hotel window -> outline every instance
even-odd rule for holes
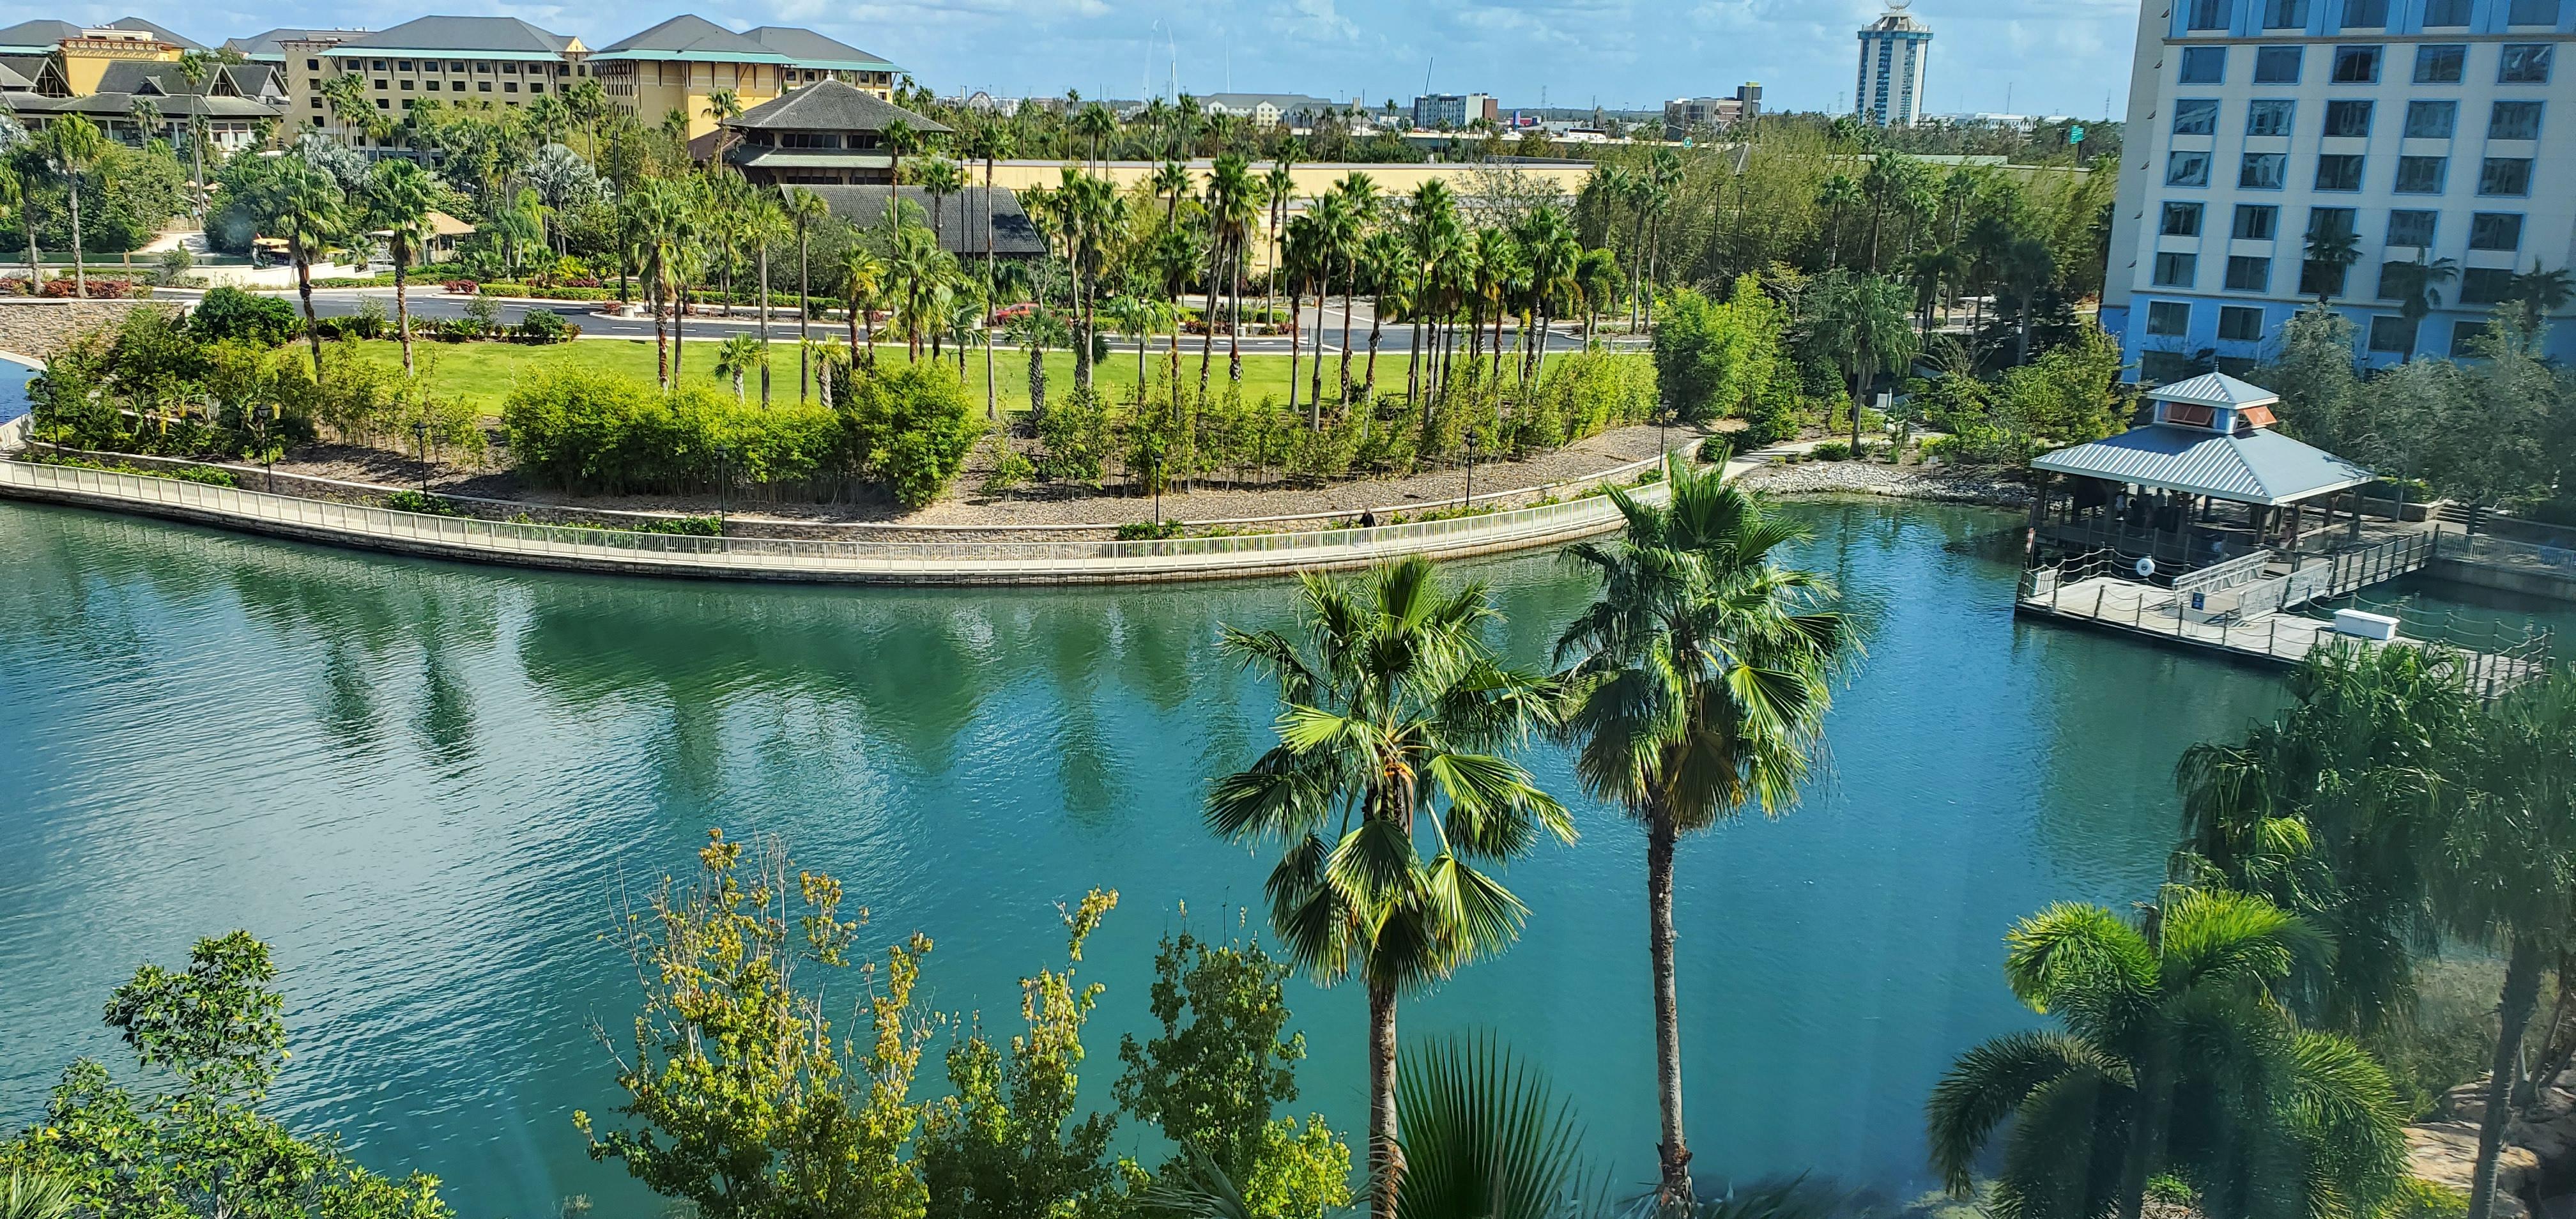
[[[405,61],[397,61],[396,66],[397,70],[405,72],[410,72],[414,70],[414,66],[413,61],[403,60]]]
[[[2344,0],[2339,28],[2383,30],[2388,25],[2388,0]]]
[[[2498,101],[2493,104],[2488,135],[2490,140],[2536,140],[2539,136],[2543,103],[2536,101]]]
[[[2196,202],[2167,202],[2162,207],[2161,235],[2179,237],[2196,237],[2200,235],[2203,210],[2203,205]]]
[[[415,87],[415,82],[411,79],[407,78],[399,81],[399,86],[402,91],[412,91]]]
[[[2357,191],[2361,189],[2365,157],[2360,155],[2340,154],[2319,155],[2312,188],[2321,191]]]
[[[543,93],[546,88],[545,84],[541,82],[530,82],[528,88],[531,93]]]
[[[2229,28],[2232,0],[2192,0],[2187,14],[2186,29],[2194,31],[2222,31]]]
[[[2523,224],[2523,215],[2514,213],[2479,212],[2472,215],[2468,248],[2472,250],[2512,252],[2518,251]]]
[[[2308,5],[2307,0],[2264,0],[2263,23],[2265,29],[2303,29],[2307,23]]]
[[[2173,135],[2214,135],[2219,105],[2215,99],[2189,99],[2176,102],[2172,131]]]
[[[2482,164],[2478,193],[2484,196],[2522,197],[2529,195],[2533,161],[2528,158],[2508,158],[2488,157]]]
[[[2287,100],[2258,100],[2249,103],[2246,132],[2247,136],[2288,136],[2292,130],[2295,104]]]
[[[2384,48],[2377,46],[2345,46],[2335,48],[2331,78],[2332,83],[2374,83],[2378,81]]]
[[[307,58],[307,71],[320,71],[320,61],[315,58]]]
[[[2508,84],[2548,84],[2551,73],[2552,46],[2548,44],[2507,44],[2502,47],[2497,83]]]
[[[2223,47],[2188,47],[2183,49],[2178,70],[2178,81],[2182,84],[2216,84],[2223,83],[2227,49]]]
[[[2418,100],[2409,102],[2403,135],[2407,138],[2436,139],[2450,139],[2454,133],[2456,123],[2457,103],[2453,101],[2428,101]]]
[[[2466,49],[2465,45],[2449,44],[2420,45],[2417,49],[2413,80],[2416,84],[2457,84],[2464,80]]]
[[[504,82],[504,91],[510,93],[515,93],[519,91],[519,82],[515,81]]]
[[[2465,320],[2453,322],[2450,346],[2448,354],[2456,359],[2475,356],[2481,340],[2487,332],[2489,324],[2486,320]]]
[[[2391,210],[2385,243],[2391,247],[2427,249],[2433,242],[2438,213],[2427,210]]]
[[[372,60],[370,64],[371,70],[381,71],[386,69],[386,61],[381,59]]]
[[[425,87],[427,91],[439,91],[441,88],[441,82],[435,78],[425,81]]]
[[[2249,153],[2242,155],[2238,187],[2246,189],[2282,189],[2286,183],[2286,153]]]
[[[2232,229],[2232,238],[2240,240],[2271,240],[2276,235],[2278,208],[2272,205],[2250,205],[2240,204],[2235,207]]]
[[[2394,190],[2396,194],[2439,194],[2443,189],[2447,158],[2435,156],[2402,156],[2398,159]]]
[[[2149,304],[2146,328],[2148,335],[2163,337],[2178,337],[2188,334],[2191,310],[2189,303],[2158,301]]]
[[[448,71],[452,73],[462,73],[466,71],[466,67],[464,63],[460,61],[450,61],[448,64]]]
[[[2297,84],[2300,80],[2303,48],[2296,46],[2265,46],[2257,48],[2253,80],[2257,84]]]
[[[2373,104],[2367,101],[2332,101],[2327,104],[2323,135],[2330,137],[2351,137],[2366,138],[2370,133]]]
[[[2234,341],[2259,341],[2262,337],[2264,312],[2261,308],[2242,306],[2222,306],[2219,312],[2218,339]]]
[[[380,91],[390,88],[388,80],[381,78],[373,80],[373,88]]]
[[[478,91],[487,92],[492,91],[492,82],[488,81],[476,81]]]
[[[2193,286],[2196,272],[2196,255],[2188,253],[2160,252],[2155,255],[2152,282],[2157,286],[2187,288]]]
[[[2471,17],[2472,0],[2426,0],[2423,25],[2427,28],[2456,28],[2469,26]]]
[[[2511,290],[2514,271],[2510,268],[2484,268],[2472,267],[2461,271],[2458,303],[2464,305],[2492,305],[2504,300]]]
[[[2166,181],[2169,186],[2202,187],[2208,184],[2210,154],[2206,152],[2174,152],[2169,155],[2168,171]]]
[[[2230,256],[2227,262],[2223,287],[2229,291],[2260,293],[2267,291],[2268,287],[2271,260],[2267,257],[2247,256]]]
[[[2357,209],[2346,207],[2311,207],[2309,211],[2306,232],[2311,237],[2333,234],[2352,235],[2356,233]]]
[[[2402,315],[2374,315],[2371,320],[2368,336],[2368,350],[2374,353],[2404,355],[2409,354],[2416,331],[2415,323]]]
[[[505,74],[515,75],[519,73],[519,65],[516,62],[503,64],[501,70]]]
[[[2558,24],[2560,13],[2560,0],[2509,0],[2507,21],[2510,26],[2554,26]]]

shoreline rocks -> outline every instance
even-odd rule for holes
[[[2518,1113],[2507,1124],[2498,1163],[2495,1219],[2526,1219],[2537,1204],[2546,1212],[2564,1213],[2549,1203],[2569,1193],[2576,1177],[2576,1088],[2562,1085],[2545,1090],[2528,1118]],[[2480,1080],[2446,1092],[2439,1110],[2444,1116],[2407,1127],[2410,1172],[2418,1177],[2467,1194],[2474,1170],[2480,1122],[2486,1109],[2485,1082]]]
[[[1927,465],[1893,466],[1871,461],[1806,462],[1771,465],[1744,474],[1738,482],[1747,489],[1785,496],[1836,494],[1867,494],[1940,502],[1969,503],[2015,508],[2029,505],[2029,488],[2014,482]]]

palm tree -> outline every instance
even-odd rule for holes
[[[1192,192],[1193,178],[1187,165],[1177,161],[1166,161],[1158,165],[1148,179],[1148,188],[1151,194],[1164,200],[1166,205],[1164,221],[1166,228],[1175,223],[1180,199]]]
[[[2330,226],[2308,233],[2304,249],[2308,286],[2316,293],[2319,309],[2328,307],[2331,296],[2342,290],[2347,269],[2362,256],[2358,236],[2339,226]]]
[[[311,267],[347,237],[347,201],[331,175],[298,157],[287,157],[268,184],[258,210],[260,231],[285,243],[295,271],[317,386],[322,378],[321,338],[312,300]]]
[[[1264,198],[1269,208],[1269,263],[1271,275],[1265,286],[1275,284],[1282,273],[1282,244],[1284,240],[1287,211],[1295,196],[1295,180],[1293,171],[1297,150],[1294,139],[1282,143],[1277,160],[1262,180]],[[1265,313],[1275,308],[1274,292],[1265,290]]]
[[[37,244],[36,227],[32,204],[22,180],[15,169],[4,160],[0,160],[0,220],[14,220],[25,234],[30,293],[36,291],[44,283]]]
[[[1861,201],[1858,184],[1846,175],[1836,174],[1826,178],[1819,191],[1817,203],[1828,211],[1829,256],[1828,269],[1839,269],[1844,210]]]
[[[963,169],[957,162],[942,158],[935,158],[916,167],[916,182],[932,202],[932,223],[934,235],[945,248],[944,225],[945,201],[963,192],[967,184]]]
[[[1408,249],[1404,236],[1391,228],[1380,228],[1368,234],[1361,242],[1358,253],[1359,279],[1371,294],[1373,315],[1367,343],[1367,359],[1361,380],[1363,401],[1373,398],[1375,390],[1375,364],[1381,344],[1384,318],[1388,298],[1400,292]]]
[[[212,53],[191,49],[181,53],[176,68],[194,96],[191,101],[190,148],[192,163],[192,196],[198,216],[202,219],[206,202],[206,190],[203,151],[206,103],[205,86],[218,64]]]
[[[925,227],[915,224],[899,224],[886,256],[887,279],[895,294],[895,320],[906,336],[909,359],[918,361],[924,341],[945,314],[942,297],[955,275],[955,260],[939,247],[933,234]]]
[[[1667,455],[1668,504],[1657,507],[1611,492],[1627,524],[1620,542],[1575,544],[1567,553],[1601,580],[1602,596],[1570,624],[1556,646],[1570,707],[1562,730],[1577,744],[1576,773],[1588,792],[1622,807],[1647,830],[1647,899],[1661,1118],[1659,1210],[1678,1214],[1693,1202],[1683,1121],[1672,893],[1674,852],[1680,837],[1731,822],[1750,804],[1773,818],[1791,809],[1818,756],[1833,671],[1852,647],[1845,619],[1825,607],[1835,595],[1830,583],[1814,573],[1775,565],[1775,552],[1804,540],[1805,532],[1726,480],[1722,464],[1699,467]]]
[[[1619,273],[1615,253],[1609,250],[1596,248],[1584,251],[1573,276],[1584,310],[1584,337],[1587,348],[1592,344],[1598,315],[1604,305],[1615,302],[1618,286]]]
[[[719,88],[710,93],[702,114],[714,122],[714,157],[720,164],[729,144],[727,122],[743,113],[744,109],[737,92],[730,88]]]
[[[1911,304],[1901,285],[1880,276],[1835,271],[1816,286],[1810,334],[1821,349],[1842,356],[1842,368],[1851,385],[1852,446],[1856,456],[1861,446],[1861,418],[1868,386],[1879,373],[1900,371],[1917,349],[1909,318]]]
[[[1565,811],[1521,766],[1498,753],[1551,723],[1555,694],[1549,682],[1501,667],[1479,633],[1496,616],[1482,584],[1444,588],[1431,561],[1416,555],[1355,582],[1309,574],[1299,597],[1303,644],[1279,632],[1226,631],[1225,648],[1281,685],[1280,742],[1248,769],[1215,782],[1205,811],[1210,828],[1230,841],[1276,839],[1283,852],[1268,881],[1273,927],[1290,959],[1324,985],[1357,975],[1368,990],[1371,1214],[1394,1219],[1405,1160],[1397,1137],[1396,1020],[1399,994],[1431,984],[1511,943],[1527,916],[1527,907],[1475,863],[1504,862],[1528,851],[1542,832],[1571,843],[1575,830]],[[1416,840],[1427,831],[1435,851],[1426,861]]]
[[[1398,1219],[1556,1219],[1570,1213],[1567,1200],[1584,1186],[1580,1126],[1571,1103],[1558,1097],[1543,1073],[1488,1038],[1454,1036],[1412,1046],[1398,1072],[1396,1105],[1406,1172],[1395,1203]]]
[[[1240,344],[1244,265],[1258,206],[1258,186],[1251,176],[1249,162],[1238,153],[1220,154],[1212,164],[1205,200],[1208,222],[1213,238],[1210,304],[1214,303],[1216,284],[1228,278],[1230,269],[1232,304],[1228,322],[1230,382],[1241,383],[1242,371]],[[1203,349],[1200,392],[1205,393],[1207,374]]]
[[[75,1219],[84,1212],[78,1192],[69,1180],[35,1173],[12,1170],[0,1184],[0,1219]]]
[[[1317,210],[1289,219],[1283,239],[1281,271],[1289,289],[1291,317],[1297,316],[1301,307],[1304,284],[1315,280],[1315,269],[1325,261],[1324,249],[1328,243],[1321,206]],[[1299,362],[1303,352],[1303,335],[1292,332],[1288,408],[1293,414],[1300,382]],[[1320,430],[1320,396],[1310,399],[1310,428]],[[1317,332],[1321,331],[1321,296],[1319,291]]]
[[[2522,1039],[2536,1007],[2541,974],[2548,957],[2565,949],[2576,894],[2576,667],[2561,665],[2508,693],[2487,721],[2465,769],[2472,788],[2449,821],[2435,896],[2447,926],[2458,937],[2498,949],[2506,965],[2500,1000],[2500,1028],[2488,1081],[2470,1193],[2468,1219],[2488,1219],[2493,1212],[2501,1144],[2522,1064]]]
[[[1529,309],[1535,340],[1524,361],[1524,373],[1530,376],[1541,376],[1553,303],[1569,294],[1583,253],[1570,221],[1561,210],[1551,205],[1535,209],[1522,223],[1519,239],[1529,271]]]
[[[842,294],[846,311],[853,370],[870,366],[873,362],[873,329],[870,311],[882,286],[886,272],[885,264],[861,243],[854,240],[843,248],[839,269],[842,276]],[[863,341],[863,326],[868,331]]]
[[[1336,253],[1344,266],[1343,289],[1343,314],[1340,343],[1340,385],[1345,404],[1349,400],[1352,381],[1350,369],[1352,354],[1350,342],[1351,313],[1359,270],[1358,258],[1367,233],[1375,221],[1378,204],[1377,187],[1366,173],[1354,171],[1345,175],[1333,188],[1333,194],[1341,199],[1343,227],[1338,231]]]
[[[76,295],[86,298],[86,282],[82,248],[81,178],[99,163],[106,153],[106,140],[97,127],[84,115],[73,113],[60,116],[48,123],[39,139],[41,154],[53,171],[63,179],[67,191],[71,249]],[[33,225],[28,225],[32,246]]]
[[[1118,124],[1115,114],[1099,101],[1093,101],[1083,106],[1067,124],[1069,133],[1079,138],[1088,139],[1090,146],[1090,163],[1095,170],[1099,163],[1101,142],[1117,132]]]
[[[752,334],[734,333],[719,346],[713,371],[716,376],[730,378],[738,403],[745,400],[745,375],[756,367],[765,371],[767,364],[767,345],[763,339]]]
[[[2425,260],[2426,251],[2419,248],[2417,262],[2387,264],[2383,271],[2382,293],[2398,298],[2400,315],[2407,323],[2409,335],[2405,353],[2411,357],[2415,350],[2415,337],[2423,320],[2440,305],[2440,288],[2456,280],[2460,269],[2457,260],[2449,258]]]
[[[434,205],[433,185],[426,171],[415,161],[397,158],[377,162],[372,166],[362,192],[361,204],[368,227],[386,231],[388,253],[394,265],[397,331],[406,376],[415,374],[408,318],[407,275],[410,264],[429,238],[429,213]]]
[[[2103,907],[2062,903],[2023,920],[2007,936],[2006,976],[2018,998],[2035,1011],[2058,1016],[2064,1030],[2011,1033],[1966,1052],[1935,1089],[1926,1108],[1934,1166],[1959,1198],[1972,1189],[1972,1168],[1999,1127],[2010,1122],[1993,1204],[1995,1212],[2030,1219],[2138,1218],[2151,1177],[2172,1174],[2193,1188],[2198,1214],[2214,1219],[2290,1214],[2325,1219],[2371,1219],[2405,1176],[2404,1112],[2385,1073],[2357,1045],[2338,1035],[2302,1029],[2268,994],[2300,957],[2324,951],[2325,940],[2308,924],[2259,898],[2226,891],[2172,888],[2136,927]]]
[[[1669,148],[1657,148],[1651,154],[1642,181],[1642,205],[1649,219],[1647,250],[1648,269],[1645,298],[1642,303],[1646,328],[1652,328],[1653,293],[1659,282],[1660,239],[1664,218],[1668,215],[1684,176],[1679,154]]]
[[[655,321],[659,385],[667,391],[674,385],[677,372],[673,340],[679,329],[683,305],[683,271],[698,233],[699,212],[692,192],[667,180],[647,178],[621,200],[637,242],[639,274],[644,278]]]
[[[810,274],[810,237],[813,226],[829,219],[831,215],[829,207],[819,196],[807,189],[788,187],[786,213],[793,226],[797,242],[799,295],[798,319],[800,383],[800,403],[808,398],[809,368],[812,341],[809,326],[812,313]]]
[[[2547,270],[2536,259],[2530,272],[2512,275],[2503,303],[2512,307],[2523,340],[2527,347],[2536,344],[2541,337],[2546,319],[2567,306],[2571,299],[2576,299],[2576,278],[2567,269]]]

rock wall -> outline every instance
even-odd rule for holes
[[[2529,1111],[2515,1114],[2506,1126],[2499,1161],[2495,1219],[2525,1219],[2537,1204],[2545,1213],[2565,1213],[2555,1202],[2567,1193],[2571,1175],[2576,1173],[2576,1090],[2563,1085],[2550,1088]],[[2453,1089],[2442,1101],[2442,1117],[2408,1127],[2410,1169],[2415,1176],[2468,1193],[2475,1161],[2480,1120],[2485,1110],[2485,1083],[2481,1081]]]
[[[0,351],[47,359],[74,336],[93,329],[118,324],[132,309],[143,308],[174,311],[180,307],[176,302],[123,299],[94,299],[90,300],[0,297]]]

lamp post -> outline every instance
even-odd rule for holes
[[[1475,461],[1475,446],[1480,437],[1480,430],[1470,426],[1465,434],[1468,461],[1465,484],[1465,496],[1461,505],[1462,511],[1472,509],[1473,491],[1473,476]]]
[[[274,493],[274,475],[273,471],[275,451],[270,445],[268,427],[274,410],[267,402],[254,405],[252,415],[260,454],[265,470],[265,490],[270,493]]]
[[[424,421],[416,421],[413,426],[416,439],[416,454],[419,461],[421,492],[424,496],[428,496],[430,485],[430,469],[427,457],[427,447],[428,424]]]
[[[719,445],[715,450],[718,468],[718,495],[717,516],[719,532],[726,515],[727,503],[727,495],[729,488],[729,463],[732,455],[729,446]]]

